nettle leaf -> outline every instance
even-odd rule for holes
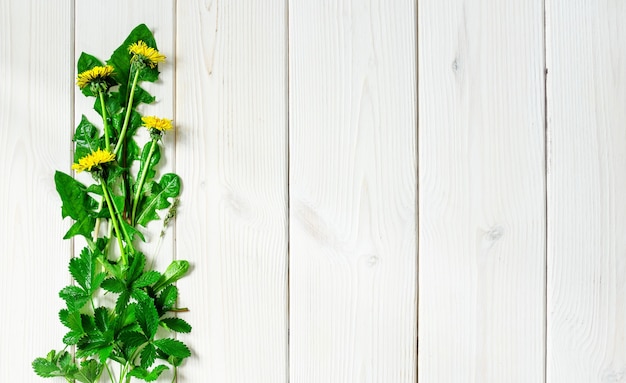
[[[89,121],[85,115],[83,115],[79,124],[77,127],[73,140],[75,143],[74,162],[78,162],[82,158],[96,151],[100,148],[100,140],[98,128]]]
[[[56,189],[62,201],[62,218],[70,217],[76,221],[65,235],[63,239],[68,239],[76,235],[82,235],[86,238],[91,239],[91,234],[95,226],[95,218],[98,205],[96,201],[88,194],[87,189],[84,185],[65,173],[57,171],[54,177]]]
[[[142,368],[147,369],[152,366],[152,365],[156,359],[156,348],[151,344],[147,344],[144,348],[141,353],[141,364],[140,364]]]
[[[98,256],[87,247],[82,250],[79,258],[73,258],[70,260],[69,269],[70,273],[74,279],[87,293],[92,294],[98,289],[105,277],[105,273],[97,273],[97,258]]]
[[[165,354],[179,358],[185,358],[190,357],[191,353],[188,347],[182,342],[178,340],[171,338],[165,338],[163,339],[159,339],[154,341],[153,343],[157,348],[165,353]]]
[[[121,293],[126,290],[126,286],[124,282],[121,280],[117,278],[107,278],[102,282],[101,286],[104,290],[115,293]]]
[[[138,303],[136,314],[137,320],[145,336],[149,339],[154,338],[158,329],[159,321],[159,316],[153,301],[150,299],[144,299]]]
[[[158,365],[154,370],[150,371],[146,369],[141,367],[137,367],[131,371],[128,375],[136,378],[141,379],[147,382],[151,382],[157,380],[164,371],[170,368],[164,365]]]
[[[180,179],[178,175],[172,173],[168,173],[163,175],[160,182],[151,182],[149,188],[149,193],[146,197],[142,199],[138,209],[137,223],[145,227],[150,221],[160,219],[155,210],[167,209],[171,204],[168,199],[177,197],[180,193]]]
[[[81,366],[79,370],[75,375],[75,379],[83,383],[94,383],[98,382],[100,376],[103,370],[103,365],[92,359],[81,362]]]
[[[161,276],[161,274],[157,271],[151,270],[153,271],[148,271],[142,274],[133,284],[133,288],[141,288],[149,286],[157,282]]]
[[[66,301],[67,306],[70,311],[78,311],[91,299],[91,294],[88,293],[79,286],[67,286],[59,292],[59,296]]]
[[[192,327],[187,322],[180,318],[174,317],[166,318],[161,319],[161,325],[166,328],[172,331],[180,333],[191,333]]]

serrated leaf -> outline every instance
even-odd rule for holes
[[[123,342],[125,346],[129,347],[133,347],[135,348],[140,346],[147,342],[148,340],[144,334],[137,331],[125,331],[121,333],[118,337],[119,341]]]
[[[123,312],[125,307],[128,305],[131,296],[129,290],[125,290],[121,292],[116,301],[115,311],[118,313]]]
[[[151,344],[147,344],[144,348],[141,353],[141,364],[140,364],[142,368],[147,369],[151,367],[154,362],[156,358],[156,351],[155,347]]]
[[[150,299],[145,299],[138,302],[137,306],[136,315],[137,320],[144,334],[148,339],[152,339],[155,335],[157,331],[159,323],[159,316],[153,301]]]
[[[106,278],[101,284],[102,289],[103,289],[110,292],[117,293],[121,293],[126,290],[126,286],[123,281],[117,278]]]
[[[80,312],[77,310],[71,312],[66,309],[62,309],[59,313],[59,318],[61,323],[70,329],[74,331],[83,332],[81,316]]]
[[[154,182],[150,184],[150,193],[143,199],[139,205],[137,219],[137,223],[145,227],[150,221],[159,219],[159,215],[155,211],[168,208],[172,203],[167,199],[177,197],[180,193],[180,179],[178,175],[171,173],[167,173],[162,176],[160,182],[156,183]]]
[[[131,257],[129,257],[129,267],[127,273],[127,280],[130,285],[133,282],[142,275],[144,270],[146,261],[145,256],[141,253],[136,253]]]
[[[81,288],[77,286],[68,286],[59,291],[59,296],[66,301],[67,306],[70,311],[77,311],[81,309],[90,299],[91,295],[87,293]]]
[[[157,271],[152,270],[154,271],[149,271],[144,273],[133,283],[133,287],[136,288],[141,288],[149,286],[157,282],[161,276],[161,274]]]
[[[183,358],[190,357],[191,353],[187,346],[182,342],[178,340],[170,338],[166,338],[162,339],[154,340],[153,344],[159,349],[168,355],[173,356],[179,358]]]
[[[157,380],[164,371],[170,368],[164,365],[159,365],[151,372],[144,368],[139,367],[132,370],[128,375],[136,378],[141,379],[147,382],[151,382]]]
[[[191,332],[192,328],[187,322],[180,318],[174,317],[166,318],[161,319],[161,324],[166,328],[172,331],[182,333],[187,333]]]
[[[79,371],[75,375],[75,379],[83,383],[95,383],[98,381],[101,374],[103,370],[103,365],[99,363],[95,360],[91,359],[82,362]]]
[[[153,287],[156,292],[168,285],[172,284],[184,276],[188,271],[190,266],[188,261],[184,260],[176,260],[171,262],[162,276],[159,280]]]
[[[55,363],[44,358],[36,358],[32,363],[33,370],[38,376],[43,377],[51,377],[60,376],[61,372],[59,368]]]
[[[81,331],[75,331],[73,330],[69,332],[63,337],[63,343],[70,346],[78,344],[83,336],[85,336],[85,333]]]
[[[103,333],[110,329],[111,321],[111,315],[106,307],[99,307],[94,310],[94,319],[96,328]]]

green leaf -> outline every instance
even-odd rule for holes
[[[154,362],[156,358],[156,348],[151,344],[147,344],[144,348],[141,353],[141,364],[140,364],[142,368],[147,369],[151,367]]]
[[[150,271],[146,272],[139,277],[133,284],[133,288],[141,288],[149,286],[153,284],[158,281],[161,275],[158,271]]]
[[[118,339],[126,345],[126,346],[135,348],[140,346],[147,342],[148,340],[144,334],[137,331],[127,331],[120,333]]]
[[[104,290],[115,293],[121,293],[126,290],[126,286],[123,281],[117,278],[107,278],[102,282],[101,286]]]
[[[187,333],[191,332],[192,328],[187,322],[180,318],[174,317],[166,318],[161,319],[161,324],[166,328],[172,331],[180,333]]]
[[[184,276],[188,271],[190,266],[188,261],[184,260],[175,260],[170,264],[157,283],[153,287],[156,292],[157,292],[166,286],[175,282]]]
[[[74,162],[77,163],[82,158],[96,151],[100,148],[100,141],[99,132],[95,125],[90,122],[85,115],[83,115],[81,121],[77,127],[73,140],[75,143]]]
[[[66,239],[76,235],[82,235],[91,240],[91,234],[95,225],[95,214],[98,204],[92,197],[88,195],[86,188],[84,185],[65,173],[57,171],[54,177],[56,189],[62,201],[62,218],[69,217],[77,221],[70,229],[64,238]]]
[[[110,313],[106,307],[99,307],[94,310],[94,315],[95,325],[98,330],[104,333],[108,330],[111,324],[112,317]]]
[[[159,316],[153,301],[150,299],[144,299],[138,303],[136,314],[137,320],[144,334],[148,339],[152,339],[156,334],[158,328],[159,322]]]
[[[83,333],[84,332],[82,324],[81,315],[78,310],[70,311],[66,309],[62,309],[59,313],[60,322],[71,330],[76,331]]]
[[[77,70],[78,74],[91,69],[97,66],[103,66],[101,61],[95,57],[84,52],[82,52],[77,63]],[[89,86],[82,89],[82,93],[87,96],[97,96],[91,90]]]
[[[169,284],[171,285],[166,286],[159,295],[156,301],[160,313],[162,314],[171,309],[175,306],[178,296],[178,289],[175,285]]]
[[[151,372],[144,368],[138,367],[132,370],[128,375],[136,378],[141,379],[147,382],[151,382],[157,380],[162,373],[164,371],[170,368],[164,365],[159,365]]]
[[[175,339],[169,338],[162,339],[154,340],[153,344],[159,349],[168,355],[180,358],[184,358],[189,357],[191,353],[187,346],[182,342]]]
[[[165,209],[168,208],[171,204],[168,199],[176,197],[180,194],[180,179],[178,175],[172,173],[168,173],[163,175],[160,182],[153,182],[149,184],[149,194],[143,199],[139,205],[137,220],[138,224],[145,226],[152,220],[158,220],[159,217],[155,210]]]
[[[124,220],[120,220],[121,224],[125,227],[128,234],[132,242],[133,241],[134,241],[136,237],[140,238],[143,242],[145,242],[145,238],[142,232],[137,229]]]
[[[90,250],[87,246],[82,250],[79,258],[73,258],[70,260],[69,269],[70,273],[74,279],[87,293],[92,294],[98,289],[106,274],[96,272],[97,262],[98,255]]]
[[[81,362],[81,366],[79,370],[75,375],[75,379],[83,383],[94,383],[98,382],[100,376],[103,370],[103,365],[99,363],[95,360],[92,359]]]
[[[49,377],[62,376],[61,372],[59,368],[55,363],[44,358],[36,358],[32,363],[33,370],[38,376],[43,377]]]
[[[59,296],[66,301],[67,306],[70,311],[77,311],[81,309],[90,299],[91,295],[86,292],[81,288],[77,286],[68,286],[59,291]]]
[[[157,49],[156,42],[152,33],[145,24],[141,24],[132,30],[126,39],[113,53],[107,63],[115,68],[113,76],[120,85],[120,93],[126,101],[128,88],[130,87],[130,61],[131,55],[128,50],[130,45],[140,40],[144,41],[148,46]],[[155,81],[158,77],[158,68],[143,68],[141,79],[145,81]]]

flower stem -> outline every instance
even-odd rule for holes
[[[143,171],[141,175],[140,180],[136,189],[132,206],[131,222],[135,224],[136,217],[136,213],[140,196],[150,165],[151,159],[154,153],[157,146],[157,140],[153,138],[152,140],[150,149],[146,160],[143,167]]]
[[[104,181],[101,181],[102,188],[104,197],[105,197],[113,225],[115,229],[117,239],[120,250],[121,256],[121,260],[123,265],[127,265],[127,259],[121,237],[122,237],[122,231],[120,230],[119,223],[117,220],[117,217],[114,211],[114,206],[112,202],[106,186]]]
[[[120,136],[115,148],[114,154],[117,156],[123,145],[122,144],[125,137],[127,131],[133,104],[134,95],[140,72],[140,68],[136,68],[135,75],[133,81],[129,98],[126,108],[126,113]]]
[[[110,152],[110,137],[107,120],[106,108],[105,104],[104,95],[102,91],[99,91],[99,97],[101,106],[103,123],[103,127],[105,138],[105,144],[106,150]]]

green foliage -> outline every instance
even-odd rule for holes
[[[65,173],[57,171],[54,176],[55,186],[60,197],[62,217],[74,220],[64,238],[68,239],[78,235],[84,237],[87,243],[78,256],[70,260],[68,267],[73,283],[60,289],[59,295],[66,305],[59,312],[59,321],[67,330],[62,340],[66,348],[60,351],[51,351],[44,357],[36,358],[32,363],[33,370],[39,377],[62,377],[69,381],[96,383],[105,372],[111,381],[130,382],[130,377],[148,382],[157,380],[161,374],[171,368],[175,371],[191,353],[185,343],[171,337],[175,333],[189,333],[192,327],[184,320],[173,315],[184,310],[177,308],[178,288],[173,284],[189,271],[189,262],[182,260],[173,261],[163,273],[150,267],[145,255],[135,248],[135,241],[145,241],[143,229],[149,222],[160,219],[158,211],[169,209],[182,190],[180,178],[174,173],[160,174],[158,167],[162,154],[160,136],[140,145],[136,138],[142,123],[139,105],[153,103],[155,98],[138,85],[143,81],[155,82],[159,75],[158,68],[147,65],[135,67],[127,47],[140,40],[156,50],[156,42],[150,30],[143,24],[134,29],[105,64],[115,67],[112,76],[103,80],[108,85],[100,88],[83,87],[82,94],[97,97],[93,108],[103,117],[101,129],[83,115],[73,136],[75,164],[96,152],[109,148],[115,159],[96,164],[88,170],[93,175],[93,183],[86,185]],[[78,74],[104,64],[93,55],[82,53],[77,64]],[[104,295],[113,298],[104,300],[115,304],[98,306]],[[110,364],[120,364],[120,369],[112,369]],[[119,371],[121,376],[113,377],[111,371]],[[74,355],[67,352],[68,347],[76,350]],[[138,80],[133,89],[135,72]],[[102,91],[102,95],[94,93],[94,89]],[[136,220],[130,217],[136,211]]]

